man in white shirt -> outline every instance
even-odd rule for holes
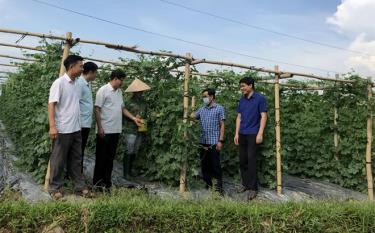
[[[82,137],[82,152],[81,171],[83,174],[83,161],[85,148],[87,143],[90,130],[92,123],[92,116],[94,111],[92,94],[91,83],[96,78],[98,67],[95,63],[91,62],[86,62],[83,66],[83,71],[82,76],[77,79],[77,84],[80,90],[80,98],[79,102],[80,106],[81,133]]]
[[[93,185],[97,187],[104,188],[109,191],[112,185],[111,178],[113,166],[113,161],[115,157],[120,133],[122,132],[122,119],[123,115],[134,121],[137,125],[141,125],[141,119],[134,116],[125,108],[121,88],[123,78],[127,75],[121,70],[113,70],[110,76],[110,82],[102,87],[97,91],[95,105],[95,113],[97,125],[96,150],[96,158],[93,181]]]
[[[50,160],[50,169],[49,191],[57,198],[62,196],[60,189],[63,184],[64,172],[65,165],[67,165],[67,170],[69,177],[74,181],[74,191],[78,194],[87,194],[88,190],[86,189],[83,177],[80,170],[81,158],[81,146],[82,140],[81,135],[79,99],[79,90],[75,80],[81,75],[83,66],[82,57],[75,55],[69,55],[64,61],[64,65],[66,69],[66,73],[54,81],[50,89],[49,99],[48,104],[49,134],[53,142],[53,148]]]

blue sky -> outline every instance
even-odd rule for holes
[[[354,68],[359,72],[368,75],[375,73],[371,68],[366,68],[366,59],[350,52],[338,50],[304,42],[224,21],[164,3],[158,0],[89,1],[55,0],[43,0],[49,3],[127,25],[224,49],[233,50],[253,56],[262,57],[280,61],[308,66],[345,73]],[[368,28],[364,27],[363,31],[353,32],[352,28],[347,29],[344,25],[351,25],[346,20],[350,16],[355,15],[357,9],[353,2],[362,2],[363,12],[372,7],[374,0],[277,0],[265,0],[261,1],[249,0],[216,1],[210,0],[193,0],[189,1],[171,0],[170,1],[253,25],[312,40],[334,45],[340,47],[368,52],[367,46],[372,44],[374,37],[366,36],[360,40],[359,35],[368,35]],[[190,51],[194,57],[234,62],[270,68],[278,63],[269,62],[214,50],[159,37],[98,21],[39,4],[31,0],[0,0],[0,23],[1,27],[28,31],[46,33],[51,32],[61,35],[68,31],[73,32],[73,36],[88,39],[104,41],[128,45],[138,45],[141,49],[152,50],[167,50],[182,54]],[[73,49],[82,51],[83,55],[112,60],[117,60],[119,56],[126,57],[135,57],[127,52],[119,52],[96,46],[80,45]],[[327,72],[314,69],[297,67],[279,63],[280,69],[298,71],[333,76],[334,72]],[[0,42],[14,42],[20,37],[0,33]],[[26,37],[20,44],[35,44],[35,40]],[[0,47],[0,53],[18,53],[13,49],[5,49]],[[216,68],[212,66],[198,66],[203,71]],[[335,23],[327,22],[330,17],[335,17]],[[1,58],[1,64],[7,61]],[[0,67],[0,71],[7,68]]]

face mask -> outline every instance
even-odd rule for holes
[[[205,106],[208,106],[209,102],[209,98],[208,97],[204,97],[203,100]]]

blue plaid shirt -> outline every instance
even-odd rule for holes
[[[220,105],[216,103],[215,103],[210,107],[201,107],[196,113],[196,119],[200,120],[201,131],[201,135],[200,142],[202,144],[214,145],[218,143],[220,135],[220,122],[224,120],[225,120],[225,112],[223,106]]]

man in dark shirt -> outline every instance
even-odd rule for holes
[[[267,118],[267,105],[265,97],[259,93],[255,91],[254,80],[250,77],[245,77],[240,80],[240,89],[243,94],[239,102],[237,109],[236,127],[234,141],[236,145],[239,145],[239,153],[240,169],[243,187],[241,191],[242,192],[248,191],[248,200],[252,200],[256,197],[258,189],[257,184],[257,173],[256,164],[258,149],[258,145],[263,142],[263,136]]]

